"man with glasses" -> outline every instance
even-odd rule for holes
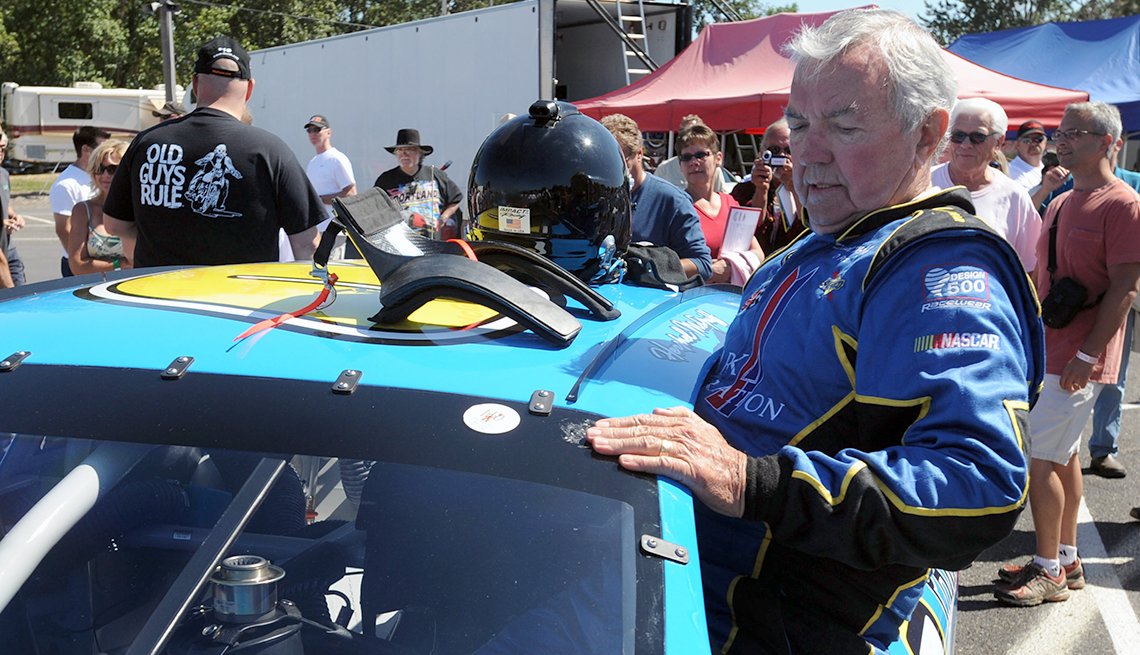
[[[1113,175],[1113,157],[1121,131],[1121,117],[1114,106],[1101,102],[1069,104],[1054,136],[1060,161],[1073,175],[1073,190],[1061,195],[1049,208],[1045,217],[1046,231],[1039,240],[1036,284],[1046,309],[1053,286],[1073,280],[1087,291],[1088,302],[1065,326],[1045,329],[1046,375],[1041,397],[1030,415],[1031,443],[1029,493],[1036,537],[1035,556],[1024,565],[1010,564],[1000,568],[996,598],[1011,605],[1026,606],[1067,599],[1070,590],[1084,587],[1083,568],[1077,552],[1077,522],[1082,493],[1082,473],[1078,455],[1082,431],[1092,411],[1094,397],[1102,385],[1116,384],[1125,343],[1125,320],[1140,287],[1140,194]]]
[[[326,206],[328,217],[317,226],[322,235],[332,219],[334,212],[332,202],[335,198],[343,198],[356,195],[357,191],[355,179],[351,163],[347,156],[331,144],[332,132],[328,119],[322,115],[313,115],[304,127],[317,154],[307,163],[306,175]],[[345,253],[345,237],[341,233],[337,238],[337,243],[330,255],[333,260],[343,258]]]
[[[1042,160],[1047,142],[1044,126],[1040,121],[1030,120],[1021,124],[1018,129],[1015,144],[1017,155],[1009,164],[1008,176],[1029,191],[1041,184],[1043,164]]]
[[[971,98],[958,101],[951,113],[949,161],[931,169],[932,184],[944,190],[957,185],[964,186],[970,192],[976,215],[1007,240],[1014,247],[1027,271],[1032,271],[1037,264],[1036,248],[1041,222],[1025,189],[999,170],[990,165],[995,159],[1003,143],[1008,119],[1002,107],[993,101],[982,98]]]
[[[1115,479],[1126,477],[1127,471],[1117,458],[1123,399],[1126,385],[1129,359],[1129,348],[1125,348],[1122,355],[1117,383],[1103,385],[1097,395],[1093,411],[1092,430],[1089,440],[1090,466],[1091,472],[1101,477]],[[1044,173],[1041,187],[1031,195],[1042,216],[1057,197],[1073,188],[1073,178],[1063,163]],[[1110,160],[1113,167],[1113,175],[1140,193],[1140,174],[1120,167],[1117,162],[1124,142],[1117,138]],[[1131,344],[1134,327],[1135,312],[1129,313],[1125,328],[1125,344]]]
[[[763,207],[765,211],[757,236],[760,246],[769,254],[787,245],[807,228],[799,217],[799,202],[792,183],[793,171],[793,159],[790,148],[790,134],[786,118],[781,118],[766,128],[761,141],[761,156],[754,161],[751,175],[733,188],[732,195],[742,206]]]
[[[632,231],[631,243],[647,243],[670,248],[678,255],[683,273],[690,277],[697,275],[706,280],[711,274],[711,256],[701,229],[700,220],[690,198],[683,191],[645,170],[641,130],[635,121],[622,114],[610,114],[600,121],[614,136],[622,150],[631,177]]]
[[[179,119],[163,122],[139,134],[125,153],[110,188],[104,207],[106,230],[122,238],[137,267],[172,265],[204,265],[279,261],[279,230],[284,230],[296,259],[311,259],[316,247],[317,225],[327,217],[326,210],[292,151],[277,136],[243,122],[254,86],[248,54],[238,42],[223,35],[200,47],[194,69],[193,86],[198,102],[195,111]]]

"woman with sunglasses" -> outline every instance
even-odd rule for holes
[[[123,155],[127,149],[127,142],[116,139],[109,139],[100,144],[91,155],[87,170],[91,177],[95,193],[94,197],[75,206],[70,217],[68,257],[72,274],[102,273],[131,267],[130,256],[124,250],[119,237],[108,234],[103,224],[103,206],[107,193]]]
[[[706,281],[710,283],[722,282],[743,285],[763,260],[764,253],[754,236],[749,251],[736,253],[722,253],[721,250],[730,210],[740,204],[728,193],[714,191],[715,174],[722,161],[717,134],[705,125],[694,125],[678,137],[679,161],[687,183],[686,190],[692,199],[700,219],[701,227],[712,256],[712,274]]]
[[[1036,247],[1041,228],[1041,221],[1026,190],[1004,173],[990,165],[1000,150],[1008,124],[1007,114],[999,104],[984,98],[971,98],[958,101],[951,112],[949,134],[948,161],[932,168],[932,185],[942,189],[963,185],[970,193],[977,216],[1007,240],[1017,252],[1025,269],[1031,272],[1037,264]]]

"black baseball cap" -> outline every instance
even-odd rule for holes
[[[329,128],[330,126],[328,119],[322,115],[313,115],[304,126],[306,129],[310,126],[315,126],[321,128]]]
[[[226,36],[219,36],[208,42],[199,48],[197,60],[194,69],[195,73],[221,76],[246,80],[251,78],[250,69],[250,59],[244,48],[235,40]],[[226,60],[235,62],[237,70],[219,64]]]

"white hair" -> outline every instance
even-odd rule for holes
[[[972,116],[984,119],[991,132],[1000,134],[1004,136],[1008,128],[1008,117],[1004,109],[997,103],[986,98],[964,98],[955,103],[950,116],[950,126],[952,127],[959,116]]]
[[[887,10],[856,10],[839,12],[818,27],[805,26],[784,48],[796,65],[796,74],[809,79],[821,73],[826,66],[857,45],[869,45],[882,55],[888,69],[888,97],[904,133],[918,128],[936,109],[949,109],[957,96],[957,80],[945,59],[942,49],[930,34],[901,13]]]

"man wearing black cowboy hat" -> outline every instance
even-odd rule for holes
[[[157,125],[139,134],[123,157],[105,202],[105,223],[109,232],[121,236],[133,251],[136,266],[205,265],[275,261],[279,259],[279,230],[284,230],[296,259],[309,259],[315,250],[318,223],[325,218],[325,208],[292,151],[279,137],[243,122],[254,86],[248,54],[238,42],[223,35],[201,46],[194,68],[193,87],[197,101],[197,110],[179,119]]]
[[[385,149],[396,156],[399,165],[382,173],[373,185],[383,189],[408,212],[411,226],[426,236],[443,240],[460,236],[459,207],[463,191],[441,170],[433,166],[422,166],[422,159],[433,152],[433,147],[421,143],[419,131],[411,127],[398,130],[396,144]]]

